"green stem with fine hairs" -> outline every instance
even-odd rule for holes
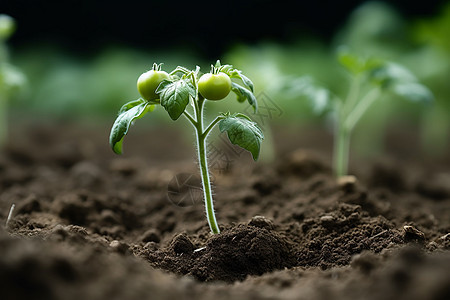
[[[213,234],[218,234],[220,231],[215,215],[212,195],[212,191],[207,161],[206,144],[206,140],[208,135],[212,129],[222,118],[218,117],[204,129],[203,124],[203,112],[205,100],[200,94],[195,106],[194,105],[195,114],[195,118],[185,112],[185,116],[193,126],[195,130],[198,149],[198,157],[201,176],[204,195],[206,215],[210,229]]]

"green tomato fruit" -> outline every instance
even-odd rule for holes
[[[209,73],[202,75],[198,82],[198,88],[200,93],[205,99],[212,100],[220,100],[226,97],[230,93],[232,84],[230,77],[226,74],[221,72],[217,74],[213,74]]]
[[[155,92],[161,82],[166,79],[168,80],[171,78],[167,72],[161,71],[150,70],[140,75],[137,81],[137,88],[142,97],[146,100],[150,101],[158,99],[159,97]]]

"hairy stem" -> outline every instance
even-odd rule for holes
[[[220,117],[215,117],[217,118],[213,120],[204,131],[203,134],[205,138],[205,140],[210,132],[214,127],[220,120],[224,119],[224,117],[222,116],[218,116]]]
[[[195,127],[196,120],[186,111],[183,112],[183,113],[185,117],[189,120],[194,127]]]
[[[195,107],[196,120],[194,121],[192,117],[190,118],[186,115],[185,115],[195,128],[198,150],[198,156],[201,176],[205,203],[205,207],[208,223],[212,233],[216,234],[220,233],[219,227],[216,220],[214,210],[211,186],[207,161],[206,144],[207,135],[213,127],[221,119],[216,118],[208,127],[205,131],[203,128],[203,113],[204,103],[205,99],[199,97],[198,103]]]

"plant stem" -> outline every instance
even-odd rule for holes
[[[213,120],[204,131],[203,134],[205,138],[206,140],[206,138],[209,133],[213,128],[220,120],[224,119],[224,117],[220,116],[219,117],[215,117],[217,118]]]
[[[208,223],[213,234],[218,234],[220,232],[215,216],[213,204],[212,193],[207,162],[206,147],[205,138],[200,137],[197,131],[198,152],[200,168],[203,188],[204,193],[205,205],[206,212]]]
[[[339,104],[337,108],[337,114],[338,112],[337,121],[337,126],[334,137],[334,147],[333,156],[334,172],[336,177],[338,177],[346,175],[348,170],[350,135],[351,127],[346,127],[347,120],[347,116],[351,114],[357,102],[360,90],[360,76],[355,76],[352,80],[350,85],[350,89],[345,102]]]
[[[344,104],[343,110],[343,114],[348,115],[354,108],[358,100],[358,98],[360,91],[360,84],[361,80],[359,76],[357,75],[356,75],[351,82],[350,89],[347,97]]]
[[[211,185],[210,180],[207,160],[206,145],[206,141],[208,134],[217,122],[220,121],[220,117],[216,118],[208,127],[205,131],[203,128],[203,111],[205,99],[200,96],[195,107],[196,120],[189,116],[185,115],[195,128],[197,141],[198,151],[198,156],[201,176],[205,203],[205,207],[208,223],[212,233],[216,234],[220,233],[219,227],[216,220],[214,210],[213,202]]]
[[[191,123],[195,128],[196,120],[186,111],[184,111],[183,113],[187,119],[191,122]]]
[[[347,175],[348,169],[349,153],[350,139],[351,131],[345,127],[342,121],[340,121],[336,131],[334,145],[335,149],[334,150],[334,167],[335,177],[339,177]]]
[[[349,107],[348,103],[354,103],[356,94],[352,91],[344,104],[338,107],[338,126],[335,134],[334,149],[334,171],[336,177],[347,175],[348,169],[349,154],[351,133],[356,124],[367,110],[379,97],[381,92],[379,88],[376,88],[367,93],[353,108]]]
[[[353,110],[349,113],[344,121],[346,127],[352,129],[371,105],[380,97],[381,91],[379,88],[375,88],[366,94],[363,99],[361,99]]]

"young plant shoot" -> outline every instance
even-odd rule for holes
[[[433,98],[432,93],[426,87],[419,83],[416,77],[408,70],[402,66],[391,62],[387,62],[374,58],[365,59],[341,50],[338,54],[338,60],[341,66],[345,68],[350,78],[350,85],[348,93],[344,100],[340,98],[327,89],[317,85],[310,77],[291,78],[286,89],[291,89],[290,93],[306,96],[310,101],[316,114],[322,114],[326,112],[332,113],[335,121],[335,128],[333,157],[334,173],[337,178],[348,174],[348,164],[350,140],[352,132],[357,124],[373,103],[389,92],[415,102],[431,102]]]
[[[25,76],[16,68],[10,64],[6,42],[10,36],[14,33],[16,27],[14,19],[8,15],[0,14],[0,146],[3,146],[7,139],[8,126],[7,121],[7,101],[12,95],[17,93],[20,88],[25,84]]]
[[[235,93],[239,102],[247,101],[256,113],[257,107],[257,102],[253,92],[253,85],[252,81],[231,65],[221,65],[219,60],[215,65],[211,67],[211,72],[202,75],[198,66],[194,71],[180,66],[168,73],[161,70],[161,65],[154,64],[153,69],[142,74],[138,79],[137,86],[141,98],[129,102],[122,106],[111,130],[110,137],[110,144],[115,154],[121,154],[123,140],[134,120],[142,118],[146,113],[153,111],[156,105],[161,105],[167,112],[172,120],[176,120],[183,116],[191,123],[196,134],[197,150],[204,195],[207,220],[212,233],[216,234],[220,232],[215,216],[211,188],[206,149],[207,138],[212,129],[218,124],[221,132],[226,132],[231,142],[249,151],[255,161],[259,157],[260,146],[264,136],[258,125],[245,115],[240,113],[222,113],[205,126],[204,121],[204,108],[207,101],[215,101],[222,100],[231,92]],[[231,81],[232,78],[240,79],[242,85]]]

